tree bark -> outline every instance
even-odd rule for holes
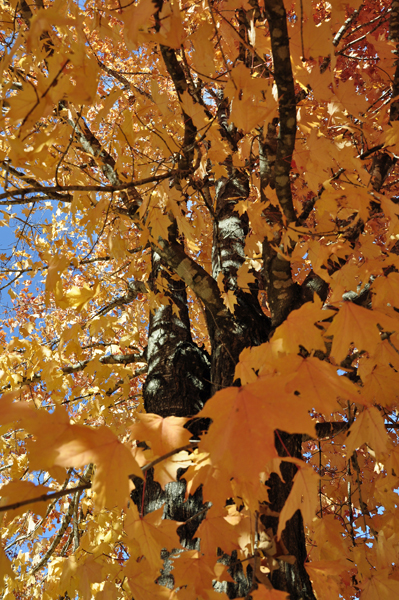
[[[210,187],[214,187],[215,201],[208,201],[213,221],[212,271],[211,275],[187,255],[172,224],[168,240],[159,240],[159,247],[153,247],[151,285],[157,292],[157,279],[160,273],[167,283],[166,295],[172,304],[157,308],[150,316],[147,353],[148,373],[143,389],[144,404],[147,411],[166,417],[172,415],[193,417],[211,395],[223,388],[241,383],[234,380],[235,367],[244,348],[261,344],[268,340],[273,326],[278,326],[301,301],[299,287],[292,280],[290,263],[268,245],[264,246],[264,275],[273,320],[265,316],[258,300],[258,288],[254,285],[247,290],[239,289],[237,282],[237,272],[245,261],[245,244],[249,232],[248,217],[236,211],[237,203],[249,197],[249,173],[232,165],[240,134],[229,120],[229,104],[219,97],[218,118],[221,133],[230,146],[231,154],[225,161],[227,175],[214,182],[204,180],[197,189],[211,198]],[[279,98],[279,135],[276,121],[265,142],[261,142],[261,188],[262,200],[266,199],[264,187],[268,184],[275,187],[284,218],[289,222],[295,220],[289,177],[296,130],[295,92],[290,62],[285,8],[281,0],[266,2],[265,9],[270,28]],[[164,518],[186,522],[179,530],[181,543],[184,548],[197,549],[201,545],[194,532],[205,515],[201,489],[185,500],[185,483],[182,472],[178,481],[167,485],[164,491],[149,472],[145,481],[137,478],[132,496],[143,515],[164,505]],[[287,524],[283,537],[288,552],[296,557],[295,565],[284,564],[270,576],[272,584],[278,590],[288,591],[292,600],[315,600],[312,588],[304,566],[306,555],[304,529],[299,511]],[[211,350],[211,357],[195,344],[191,336],[186,291],[187,284],[204,304]],[[225,591],[229,598],[246,596],[256,586],[251,567],[243,567],[234,556],[223,556],[219,559],[228,566],[235,583],[218,584],[217,589]],[[283,463],[284,482],[274,473],[268,480],[270,507],[274,511],[281,511],[291,489],[296,467],[289,463]],[[161,47],[162,56],[179,98],[186,90],[196,103],[199,99],[192,92],[175,50]],[[196,130],[191,119],[183,112],[182,117],[185,130],[183,151],[179,161],[179,170],[187,172],[192,167],[193,155],[191,150],[196,138]],[[301,437],[279,432],[276,438],[276,448],[281,456],[301,457]],[[165,569],[159,582],[172,588],[173,580],[169,554],[165,553]],[[237,303],[231,313],[223,303],[222,293],[234,292]],[[263,524],[277,533],[278,518],[266,517]],[[240,11],[240,36],[245,40],[246,15]],[[157,1],[155,20],[157,29],[162,2]]]

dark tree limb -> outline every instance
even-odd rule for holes
[[[177,243],[171,243],[160,239],[158,253],[165,261],[193,291],[202,301],[215,318],[225,316],[227,317],[227,310],[221,298],[219,289],[217,284],[213,277],[207,273],[204,269],[185,253],[184,249]]]
[[[283,0],[266,0],[265,9],[270,31],[274,68],[274,76],[277,87],[279,102],[279,120],[280,124],[275,165],[275,184],[277,196],[284,214],[288,222],[295,221],[296,217],[292,199],[290,176],[292,157],[295,144],[296,130],[296,108],[295,89],[290,57],[289,40],[287,25],[287,18]]]

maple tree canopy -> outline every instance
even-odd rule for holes
[[[16,238],[12,248],[0,254],[0,284],[3,302],[0,363],[1,523],[0,572],[2,600],[52,599],[113,600],[212,600],[242,597],[255,600],[390,600],[399,597],[399,418],[399,0],[199,0],[1,0],[0,198],[1,226]]]

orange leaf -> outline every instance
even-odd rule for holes
[[[399,595],[399,581],[395,579],[389,578],[391,572],[391,568],[387,568],[375,573],[372,577],[361,584],[362,589],[361,596],[362,600],[391,600]]]
[[[318,483],[320,479],[319,475],[315,472],[313,468],[300,460],[294,460],[290,458],[288,462],[294,462],[298,466],[298,470],[294,477],[293,486],[289,495],[280,514],[277,536],[280,538],[287,522],[297,510],[301,510],[303,519],[305,524],[310,524],[315,515],[318,504]]]
[[[313,302],[307,302],[300,309],[292,311],[282,325],[277,328],[272,338],[272,342],[280,352],[293,353],[297,353],[300,345],[304,346],[308,351],[312,350],[325,350],[325,344],[322,335],[322,331],[315,327],[315,323],[330,316],[329,311],[322,311],[322,302],[319,298],[315,298]]]
[[[190,433],[184,426],[188,419],[181,417],[172,416],[164,418],[158,415],[149,413],[137,413],[136,416],[140,423],[133,424],[130,428],[134,439],[141,441],[145,441],[152,449],[155,456],[162,456],[177,448],[188,444],[191,437]]]
[[[392,331],[398,328],[398,323],[393,319],[380,312],[368,310],[351,302],[344,302],[327,331],[327,336],[334,335],[331,353],[339,364],[348,354],[350,345],[353,343],[358,351],[366,350],[373,355],[380,340],[380,333],[377,324]]]
[[[34,483],[27,481],[12,481],[4,485],[0,490],[1,499],[0,502],[0,506],[4,506],[29,499],[36,498],[53,491],[55,491],[43,485],[35,485]],[[9,517],[13,519],[17,516],[26,513],[28,509],[41,516],[44,517],[48,506],[46,502],[36,502],[30,505],[14,509],[9,513]]]
[[[358,392],[358,388],[346,377],[338,375],[336,367],[314,357],[309,357],[301,360],[300,365],[296,370],[296,373],[286,386],[287,392],[293,392],[297,390],[310,401],[319,412],[328,413],[338,410],[339,406],[337,402],[338,397],[351,400],[353,402],[360,402],[361,398]]]
[[[216,508],[212,507],[208,512],[205,519],[201,523],[196,533],[201,541],[201,552],[208,556],[217,555],[217,549],[220,548],[225,552],[231,554],[232,551],[241,548],[237,541],[237,532],[236,527],[241,521],[243,517],[240,513],[230,515],[226,514],[226,511],[220,512]]]
[[[285,379],[276,377],[260,377],[253,383],[241,388],[227,388],[215,394],[206,404],[204,408],[197,416],[202,417],[210,417],[213,421],[208,433],[201,444],[201,449],[209,453],[212,464],[219,464],[221,468],[232,475],[243,476],[247,479],[256,478],[265,468],[268,461],[277,455],[274,443],[274,429],[281,429],[293,433],[306,432],[314,436],[314,426],[308,412],[308,407],[303,405],[298,397],[285,391]],[[253,448],[259,448],[256,453]]]
[[[352,456],[353,452],[364,444],[368,444],[374,451],[378,455],[383,454],[387,452],[388,436],[385,427],[383,418],[378,409],[374,407],[370,407],[362,412],[351,426],[345,442],[348,457]]]
[[[158,570],[163,567],[163,559],[161,559],[161,551],[164,547],[169,550],[180,547],[179,539],[176,530],[180,523],[162,518],[163,512],[163,507],[148,514],[143,518],[140,517],[136,507],[133,505],[128,512],[125,521],[124,527],[128,537],[138,542],[142,552],[152,567]]]

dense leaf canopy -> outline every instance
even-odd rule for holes
[[[264,600],[390,599],[399,596],[398,410],[399,406],[399,100],[399,0],[277,0],[1,0],[0,5],[1,91],[0,140],[2,253],[0,257],[2,315],[0,367],[1,525],[0,577],[4,579],[1,599],[195,600],[242,597]]]

